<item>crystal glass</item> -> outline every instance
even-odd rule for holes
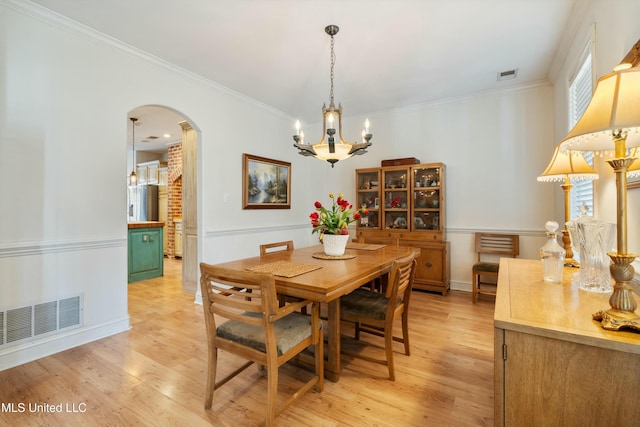
[[[567,229],[569,230],[573,246],[578,249],[580,265],[580,269],[577,276],[580,289],[591,292],[607,293],[612,291],[610,272],[609,268],[611,261],[606,253],[612,249],[616,225],[602,222],[584,214],[574,220],[567,222]]]

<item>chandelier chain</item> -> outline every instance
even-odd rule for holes
[[[334,48],[335,40],[333,34],[331,37],[330,52],[331,50],[330,58],[331,62],[330,67],[330,105],[333,105],[334,101],[334,75],[335,55]]]

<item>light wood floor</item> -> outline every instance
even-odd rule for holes
[[[252,367],[214,393],[213,408],[206,412],[203,408],[207,353],[202,307],[195,304],[193,295],[183,293],[180,286],[180,261],[166,260],[165,277],[129,284],[129,309],[132,327],[129,331],[0,372],[0,425],[15,426],[41,425],[60,426],[205,426],[246,426],[263,425],[266,379],[256,367]],[[397,381],[388,381],[386,367],[343,356],[342,378],[337,384],[326,380],[323,394],[311,391],[275,420],[281,426],[493,426],[493,300],[486,297],[473,306],[469,292],[452,291],[445,298],[439,294],[414,291],[410,311],[411,357],[405,356],[399,343],[395,355]],[[281,367],[282,392],[306,372],[292,366]],[[238,361],[221,353],[221,371],[238,365]],[[44,404],[64,412],[44,412]],[[363,339],[379,342],[380,338],[371,336]]]

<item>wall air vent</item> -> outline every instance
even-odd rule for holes
[[[57,322],[58,305],[56,301],[34,305],[34,335],[41,335],[56,330]]]
[[[7,325],[6,338],[7,343],[18,341],[33,336],[32,327],[33,324],[32,319],[33,307],[31,306],[19,308],[6,311],[6,321]]]
[[[513,70],[509,70],[498,73],[497,81],[501,81],[513,79],[517,78],[518,69],[511,69]]]
[[[76,328],[81,326],[82,299],[80,295],[72,297],[28,306],[0,311],[0,347],[14,343],[20,342],[69,329]]]

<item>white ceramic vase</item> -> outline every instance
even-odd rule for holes
[[[349,235],[342,235],[324,234],[323,237],[324,254],[330,256],[340,256],[344,255],[347,243],[349,239]]]

